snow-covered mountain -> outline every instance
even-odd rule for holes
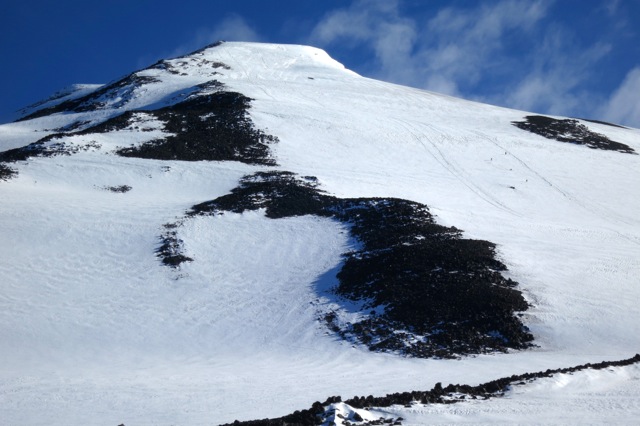
[[[106,85],[76,85],[24,110],[20,121],[0,125],[0,418],[7,424],[214,424],[280,417],[312,406],[312,418],[330,424],[376,424],[380,417],[405,424],[472,422],[561,423],[603,422],[632,423],[640,416],[640,365],[640,238],[640,131],[602,122],[540,115],[491,106],[364,78],[348,70],[319,49],[303,46],[244,43],[219,43],[182,57],[165,60]]]

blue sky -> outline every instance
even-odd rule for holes
[[[496,0],[490,1],[440,0],[257,0],[211,1],[117,0],[90,2],[76,0],[42,1],[25,0],[0,4],[0,123],[13,119],[15,111],[73,83],[106,83],[163,58],[183,54],[220,39],[242,41],[309,44],[325,49],[331,56],[362,75],[484,102],[542,113],[601,119],[640,128],[640,0]]]

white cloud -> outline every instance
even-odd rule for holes
[[[221,40],[230,41],[261,41],[262,37],[251,27],[243,17],[235,14],[231,14],[209,28],[202,28],[197,31],[188,42],[182,44],[164,57],[171,57],[180,56]]]
[[[603,43],[598,43],[586,49],[580,49],[566,31],[557,28],[549,30],[547,34],[537,46],[531,51],[530,70],[524,74],[512,85],[505,87],[504,91],[496,93],[491,100],[496,101],[501,98],[501,103],[517,109],[561,115],[566,115],[573,110],[574,114],[593,115],[593,109],[592,105],[596,105],[596,95],[581,91],[580,87],[591,78],[592,68],[611,51],[611,46]]]
[[[308,42],[326,47],[339,46],[354,49],[368,49],[374,53],[375,61],[356,71],[379,79],[529,111],[561,115],[574,115],[598,118],[605,114],[600,107],[606,100],[606,94],[586,90],[595,87],[595,70],[612,49],[612,45],[601,41],[587,46],[570,28],[561,26],[551,12],[556,0],[503,0],[483,3],[469,7],[444,7],[430,17],[406,16],[401,0],[354,0],[350,6],[335,10],[324,17],[314,29]],[[638,103],[634,102],[633,93],[640,93],[640,71],[631,73],[609,101],[606,116],[618,121],[638,123]],[[621,2],[613,1],[599,9],[603,16],[612,19],[620,14]]]
[[[605,120],[640,128],[640,100],[638,96],[640,93],[640,66],[637,66],[627,73],[626,77],[618,88],[613,92],[608,101],[602,109],[601,113]]]
[[[491,68],[496,63],[489,59],[502,49],[501,41],[508,31],[526,32],[545,15],[548,1],[503,0],[489,6],[485,5],[472,9],[447,8],[440,10],[436,16],[424,23],[400,14],[400,1],[364,0],[355,0],[349,8],[336,10],[325,17],[315,28],[310,42],[326,46],[340,42],[354,47],[364,45],[373,50],[377,61],[370,74],[375,77],[395,82],[452,94],[459,95],[460,86],[477,83]]]
[[[232,41],[243,41],[247,42],[252,41],[261,41],[261,36],[247,23],[245,19],[238,15],[233,14],[227,17],[213,29],[203,34],[210,43],[221,40]]]
[[[503,40],[513,31],[528,33],[546,14],[548,1],[534,1],[507,0],[471,9],[463,9],[447,8],[440,11],[435,17],[428,21],[427,30],[423,37],[424,45],[420,53],[426,66],[427,73],[449,81],[451,86],[473,85],[489,74],[503,71],[502,67],[508,58],[508,52],[504,52]]]
[[[172,58],[187,54],[194,51],[221,40],[230,41],[262,41],[262,37],[253,29],[243,17],[232,13],[209,28],[201,28],[195,31],[190,40],[182,44],[170,51],[161,52],[157,55],[146,55],[139,58],[137,62],[137,67],[141,68],[145,67],[161,58]]]
[[[618,13],[620,6],[620,0],[611,0],[606,2],[603,6],[606,12],[609,16],[614,16]]]
[[[415,84],[415,72],[418,67],[413,53],[417,36],[416,24],[414,20],[400,16],[398,0],[358,0],[353,2],[349,8],[336,10],[326,16],[313,30],[310,39],[310,43],[324,46],[339,42],[355,47],[364,45],[373,50],[377,63],[373,73],[376,77],[404,84]]]

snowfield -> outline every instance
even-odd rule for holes
[[[640,349],[640,156],[551,140],[512,125],[529,114],[364,78],[346,69],[322,51],[311,47],[247,43],[224,43],[138,72],[142,83],[95,97],[96,104],[84,111],[60,111],[0,126],[0,152],[22,147],[77,123],[80,131],[131,110],[155,110],[189,98],[197,86],[216,78],[229,89],[253,99],[248,113],[256,128],[279,139],[269,146],[277,166],[249,164],[238,161],[189,161],[130,158],[115,155],[115,150],[170,136],[161,122],[142,112],[137,126],[103,133],[65,134],[52,141],[76,148],[73,154],[31,158],[8,164],[19,174],[0,184],[0,424],[14,425],[172,425],[205,425],[282,416],[333,396],[375,395],[432,388],[436,382],[474,385],[510,375],[633,357]],[[340,221],[308,215],[270,220],[262,210],[183,218],[191,206],[228,194],[244,176],[264,170],[282,170],[317,178],[321,189],[336,197],[397,197],[426,204],[439,224],[463,229],[465,237],[497,243],[498,256],[532,307],[520,317],[534,336],[535,348],[451,359],[419,359],[372,351],[339,338],[319,318],[319,311],[338,302],[332,292],[344,253],[358,245]],[[559,375],[510,389],[503,398],[370,410],[376,417],[404,417],[403,425],[472,423],[565,424],[603,423],[634,424],[640,416],[640,367],[636,365]],[[176,230],[189,261],[174,269],[163,265],[156,255],[165,224],[183,220]],[[589,129],[640,152],[640,131],[580,120]],[[80,90],[42,104],[49,109],[107,87],[83,85]],[[132,189],[123,193],[110,190],[124,184]]]
[[[591,371],[561,375],[514,388],[502,398],[483,400],[471,400],[451,405],[446,404],[414,405],[409,409],[402,406],[394,406],[387,409],[367,411],[374,419],[403,417],[402,425],[447,424],[499,424],[510,423],[538,425],[543,424],[635,424],[640,413],[640,402],[638,398],[638,385],[639,373],[637,365],[629,368],[612,368],[601,371]]]

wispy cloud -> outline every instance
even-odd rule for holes
[[[610,52],[611,46],[605,43],[597,43],[587,48],[580,48],[572,39],[571,35],[560,28],[549,28],[539,44],[534,45],[529,58],[522,59],[527,63],[528,71],[514,79],[513,83],[494,95],[492,100],[496,101],[499,96],[507,106],[530,111],[536,111],[559,115],[566,114],[570,111],[576,111],[580,114],[590,114],[588,104],[597,104],[594,99],[597,95],[580,89],[582,85],[591,77],[593,67]]]
[[[235,14],[230,14],[220,21],[208,28],[200,28],[189,41],[181,45],[175,49],[170,56],[178,56],[198,49],[209,44],[222,40],[229,41],[262,41],[262,38],[242,16]]]
[[[377,77],[407,84],[414,84],[416,64],[413,52],[418,34],[415,21],[399,15],[399,0],[382,1],[378,0],[357,0],[348,8],[336,10],[329,14],[315,26],[310,38],[312,44],[327,45],[338,42],[359,48],[363,45],[372,50],[377,61],[375,73]]]
[[[493,70],[499,61],[491,61],[503,48],[502,41],[506,33],[516,30],[527,33],[545,14],[548,2],[543,0],[534,1],[506,0],[487,6],[482,6],[472,9],[444,8],[435,16],[423,22],[401,15],[399,1],[357,0],[348,8],[337,10],[326,16],[315,28],[311,36],[311,41],[326,46],[336,43],[345,43],[359,47],[363,45],[373,50],[377,61],[371,71],[375,77],[451,94],[460,94],[460,86],[478,83],[485,74]]]
[[[222,40],[229,41],[263,41],[263,37],[241,16],[236,14],[230,14],[214,24],[210,27],[196,29],[190,39],[169,51],[161,52],[155,56],[151,55],[146,55],[138,59],[138,68],[143,68],[161,58],[172,58],[186,54],[218,41]]]
[[[478,84],[484,79],[503,74],[506,69],[512,69],[514,66],[504,41],[515,32],[527,35],[545,15],[549,3],[544,1],[534,1],[507,0],[471,9],[445,8],[440,11],[435,17],[428,21],[418,53],[425,65],[425,70],[429,78],[425,86],[429,89],[438,90],[429,82],[434,78],[445,79],[451,87],[467,87]]]
[[[534,112],[608,119],[632,125],[639,125],[638,111],[640,107],[633,94],[639,93],[640,63],[626,78],[613,93],[598,91],[597,70],[607,59],[615,44],[615,37],[623,37],[627,13],[624,3],[617,0],[601,5],[595,13],[612,26],[605,37],[590,44],[555,18],[558,0],[502,0],[480,3],[465,7],[455,6],[438,9],[430,15],[410,14],[411,4],[403,0],[352,0],[347,6],[330,11],[314,25],[308,38],[298,41],[326,48],[354,52],[364,61],[356,71],[375,78],[476,100]],[[231,14],[209,27],[196,30],[189,41],[158,57],[179,56],[221,39],[239,41],[263,41],[264,37],[242,16]],[[143,65],[154,62],[148,59]]]
[[[618,13],[620,6],[620,0],[613,0],[606,2],[603,6],[604,9],[609,16],[614,16]]]
[[[374,59],[358,70],[369,76],[398,83],[530,111],[562,115],[601,116],[604,110],[600,107],[610,96],[606,93],[594,91],[592,83],[597,77],[595,71],[612,50],[611,42],[594,42],[590,44],[554,19],[553,12],[556,2],[552,0],[504,0],[483,3],[469,7],[446,7],[429,16],[409,16],[402,0],[354,0],[349,6],[331,11],[317,24],[311,34],[309,42],[321,46],[372,51]],[[607,117],[618,117],[617,121],[637,120],[638,109],[631,93],[639,93],[640,71],[633,70],[607,102]],[[612,24],[619,21],[621,3],[613,0],[602,11],[603,19],[609,19]]]
[[[607,120],[618,123],[623,123],[640,129],[640,100],[637,98],[640,93],[640,65],[628,72],[625,78],[618,88],[613,92],[608,101],[601,110],[602,117]]]
[[[206,31],[202,36],[207,38],[211,42],[220,40],[235,41],[243,41],[247,42],[252,41],[262,41],[262,37],[254,29],[244,18],[239,15],[233,14],[228,16],[212,29],[210,31]]]

